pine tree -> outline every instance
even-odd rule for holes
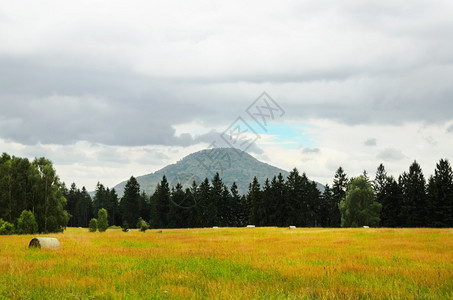
[[[284,226],[292,225],[300,227],[301,226],[305,226],[304,221],[306,220],[302,214],[302,207],[305,206],[304,199],[304,186],[302,177],[299,174],[298,170],[295,167],[290,173],[286,182],[287,202],[288,203],[287,210],[288,217]]]
[[[211,188],[209,181],[206,177],[205,179],[200,185],[198,189],[197,196],[197,204],[196,208],[197,210],[197,214],[199,217],[199,226],[202,227],[213,226],[210,224],[210,214],[216,213],[216,211],[213,212],[208,209],[212,208],[209,206],[210,202]]]
[[[77,221],[77,213],[76,208],[80,195],[80,191],[77,187],[75,183],[72,183],[69,191],[65,191],[64,196],[67,200],[65,208],[68,213],[70,217],[69,221],[68,226],[73,227],[74,227],[78,226]]]
[[[386,227],[398,227],[402,225],[402,222],[400,218],[401,212],[400,214],[401,209],[402,193],[401,189],[397,181],[391,176],[388,176],[380,192],[380,196],[375,198],[377,202],[381,203],[382,207],[380,216],[381,220],[381,226]]]
[[[339,167],[336,172],[334,180],[332,189],[333,195],[332,200],[333,200],[330,206],[330,227],[340,227],[341,223],[341,217],[338,205],[342,199],[346,196],[346,191],[348,180],[346,175],[342,167]]]
[[[199,227],[200,225],[200,218],[198,214],[199,210],[198,207],[199,203],[198,187],[196,182],[195,179],[192,183],[192,184],[190,189],[186,189],[185,196],[185,202],[189,208],[188,212],[187,213],[187,226],[191,228]]]
[[[399,183],[402,190],[402,196],[400,216],[404,226],[411,227],[420,227],[425,226],[425,215],[427,206],[425,186],[426,182],[420,166],[415,160],[409,169],[409,173],[404,172],[400,177]]]
[[[380,203],[384,206],[383,199],[386,197],[385,190],[387,182],[387,173],[383,164],[381,163],[378,167],[376,173],[375,179],[373,182],[373,187],[375,192],[376,198],[375,200],[379,203]],[[388,213],[383,209],[382,209],[380,218],[381,220],[381,227],[383,224],[384,220],[386,220],[386,216],[382,215],[386,213]]]
[[[260,185],[257,178],[255,176],[252,182],[249,186],[249,191],[247,196],[247,200],[250,206],[250,210],[249,221],[250,224],[256,225],[260,224],[260,222],[259,207],[262,201],[261,199],[262,197],[262,193],[260,189]]]
[[[447,159],[441,159],[436,165],[435,173],[428,185],[428,196],[430,200],[432,209],[430,224],[436,227],[453,227],[453,171]]]
[[[242,214],[244,209],[242,205],[241,197],[238,192],[238,188],[235,182],[234,181],[230,189],[231,195],[231,213],[230,226],[244,226],[243,221],[241,217],[241,213]]]
[[[150,209],[151,209],[150,205],[149,198],[145,192],[146,191],[142,191],[141,195],[140,193],[139,204],[139,214],[142,219],[146,222],[149,222],[150,214]]]
[[[172,187],[171,196],[171,200],[169,206],[169,211],[167,216],[168,224],[168,228],[180,228],[187,227],[187,220],[184,215],[185,210],[186,211],[185,207],[179,205],[184,202],[185,198],[185,193],[183,190],[183,186],[178,182],[175,187]]]
[[[123,196],[120,203],[120,207],[123,217],[123,221],[127,221],[129,225],[133,224],[135,226],[140,215],[139,207],[140,191],[140,186],[135,177],[131,176],[127,182],[125,187]]]
[[[170,190],[168,182],[166,176],[164,175],[160,183],[156,189],[155,208],[156,217],[155,222],[156,222],[155,226],[158,228],[167,228],[168,224],[167,216],[169,211],[170,197]]]
[[[333,201],[333,196],[332,191],[329,185],[327,183],[326,185],[321,198],[320,211],[319,213],[320,225],[324,227],[328,227],[331,226],[330,215],[330,208]]]
[[[76,214],[75,212],[76,220],[76,226],[84,227],[88,227],[89,226],[89,222],[94,216],[93,212],[91,196],[90,196],[85,187],[82,187],[80,194],[77,198],[78,198],[76,205]]]
[[[272,181],[271,186],[273,193],[275,201],[275,215],[274,217],[275,225],[282,227],[287,225],[288,215],[289,209],[289,202],[286,183],[281,173],[280,172],[275,181]]]

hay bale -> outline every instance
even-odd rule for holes
[[[44,237],[36,237],[32,239],[29,244],[29,248],[33,248],[48,249],[56,250],[60,248],[60,244],[58,240],[59,239],[54,238]]]
[[[220,228],[218,226],[213,226],[212,228],[216,229]]]
[[[247,225],[247,228],[255,228],[255,225]]]
[[[292,230],[296,229],[296,226],[291,225],[290,227],[289,225],[289,229]]]
[[[363,228],[369,228],[369,226],[363,226]]]

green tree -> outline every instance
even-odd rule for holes
[[[255,225],[259,225],[260,223],[259,207],[262,202],[262,192],[260,188],[260,185],[255,175],[252,182],[249,186],[249,191],[247,195],[247,202],[249,203],[250,209],[249,219],[249,223]]]
[[[80,191],[77,187],[75,183],[72,183],[71,186],[70,190],[65,190],[64,196],[67,200],[65,208],[68,213],[70,218],[69,221],[68,226],[73,227],[79,226],[78,225],[77,218],[77,213],[76,206],[77,208],[77,203],[80,197]]]
[[[84,186],[82,189],[79,194],[77,198],[76,209],[75,207],[76,226],[85,227],[85,228],[89,226],[89,222],[94,216],[91,197]]]
[[[35,218],[34,214],[30,211],[24,210],[21,214],[17,221],[17,233],[22,234],[33,234],[38,232],[38,225],[35,219]]]
[[[96,232],[97,230],[97,226],[98,228],[97,223],[98,223],[96,218],[92,218],[89,223],[89,231],[92,232]]]
[[[320,226],[325,227],[329,227],[331,223],[330,218],[330,208],[332,201],[333,203],[332,197],[333,199],[332,191],[329,185],[327,184],[326,183],[320,202],[320,209],[319,214],[320,222]]]
[[[341,214],[341,227],[347,227],[374,226],[378,225],[380,220],[379,216],[382,206],[381,204],[375,201],[375,194],[371,185],[365,177],[362,175],[353,179],[348,185],[345,198],[339,203],[339,210]]]
[[[131,176],[126,185],[124,190],[124,194],[121,200],[120,204],[120,208],[122,213],[123,219],[129,223],[134,225],[138,223],[137,222],[140,216],[139,204],[140,198],[140,186],[135,177]]]
[[[171,196],[171,200],[169,206],[169,211],[167,215],[168,227],[173,228],[181,228],[186,227],[185,225],[187,220],[185,218],[184,213],[187,209],[185,207],[181,207],[185,199],[185,193],[183,190],[183,186],[178,182],[175,187],[172,187]]]
[[[341,200],[345,197],[346,193],[346,189],[348,184],[348,180],[346,174],[341,166],[337,170],[335,174],[332,189],[333,196],[332,197],[332,201],[330,205],[330,211],[329,216],[330,222],[329,227],[339,227],[341,224],[341,217],[338,204],[339,204]]]
[[[396,227],[401,226],[400,213],[401,207],[402,192],[400,187],[396,180],[391,176],[386,178],[385,183],[383,187],[380,191],[380,196],[376,198],[378,202],[382,204],[382,208],[380,216],[381,220],[381,226],[386,227]]]
[[[168,224],[167,216],[169,211],[170,197],[170,190],[168,182],[166,176],[164,175],[161,181],[157,186],[155,192],[152,197],[151,202],[151,214],[153,221],[153,227],[158,228],[167,228]]]
[[[420,227],[425,226],[427,205],[426,192],[426,182],[420,166],[415,160],[409,168],[409,173],[404,172],[400,177],[399,182],[402,193],[400,216],[403,226],[412,227]]]
[[[217,171],[211,182],[212,186],[210,190],[209,200],[207,204],[207,212],[206,216],[207,220],[207,226],[217,226],[221,225],[220,222],[220,217],[223,213],[222,210],[224,207],[222,201],[222,197],[223,183],[218,172]]]
[[[230,226],[243,226],[245,225],[242,216],[243,211],[244,213],[244,209],[242,206],[243,204],[241,200],[241,196],[239,195],[238,188],[235,182],[234,181],[230,189],[231,195],[231,213]]]
[[[273,196],[275,203],[275,212],[274,221],[277,226],[287,226],[288,213],[290,209],[289,206],[289,202],[287,190],[287,186],[284,177],[280,172],[274,181],[273,179],[271,183],[271,188]]]
[[[48,159],[42,157],[34,160],[33,164],[38,172],[38,179],[34,191],[37,199],[34,208],[34,212],[38,226],[40,232],[62,232],[66,227],[69,219],[69,215],[64,209],[67,200],[64,197],[64,186],[60,181],[52,164]]]
[[[210,201],[211,187],[208,179],[206,177],[201,183],[199,187],[197,188],[195,196],[196,201],[197,204],[195,208],[197,212],[198,219],[197,226],[200,227],[213,226],[208,223],[209,214],[212,213],[207,210],[211,207],[208,207]]]
[[[105,232],[107,229],[109,225],[108,222],[108,214],[106,209],[103,208],[99,210],[98,213],[97,225],[99,232]]]
[[[4,219],[0,218],[0,235],[10,235],[14,233],[14,226],[13,224],[3,220]]]
[[[142,232],[147,232],[145,231],[149,229],[149,224],[144,220],[140,217],[138,220],[137,226],[140,230]]]
[[[453,171],[447,159],[441,159],[436,165],[434,176],[431,177],[428,183],[428,190],[427,192],[429,212],[429,220],[427,220],[427,225],[438,227],[453,227]]]

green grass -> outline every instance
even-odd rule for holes
[[[52,234],[61,241],[61,250],[53,251],[26,248],[32,236],[0,236],[0,299],[314,299],[453,299],[453,229],[305,229],[289,230],[285,228],[237,228],[165,230],[160,235],[155,229],[143,233],[136,230],[126,233],[118,229],[110,229],[103,233],[90,233],[85,229],[70,228],[64,234]]]

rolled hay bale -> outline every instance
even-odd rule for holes
[[[292,230],[296,229],[296,226],[291,225],[290,224],[289,229]]]
[[[31,240],[29,244],[29,248],[34,248],[47,249],[56,250],[60,248],[60,244],[58,240],[59,239],[54,238],[44,237],[36,237]]]
[[[248,225],[245,227],[250,228],[255,228],[255,225]]]

